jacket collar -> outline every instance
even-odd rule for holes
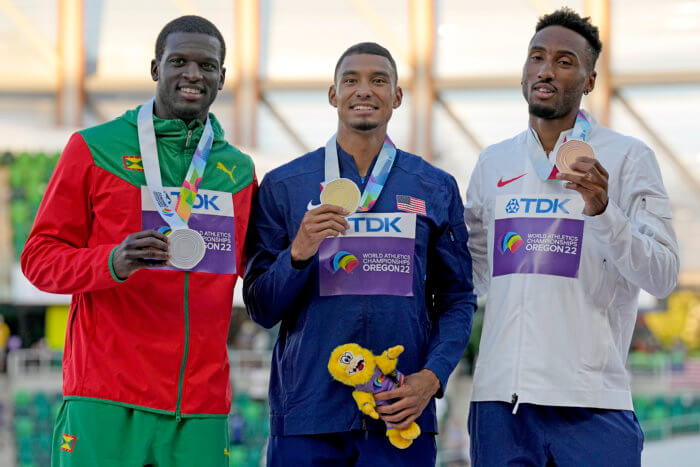
[[[204,123],[196,119],[187,124],[181,119],[161,119],[154,115],[154,129],[157,137],[185,137],[189,131],[192,131],[192,136],[198,138],[201,134],[204,127]],[[213,113],[208,113],[214,134],[214,142],[224,141],[224,132],[219,122]],[[141,106],[125,111],[122,117],[127,121],[137,127],[138,112]]]
[[[559,148],[563,143],[565,139],[571,135],[573,128],[568,129],[561,132],[550,157],[546,153],[543,148],[536,131],[532,127],[528,127],[526,134],[528,150],[528,156],[532,165],[539,177],[543,180],[547,180],[552,172],[555,164],[556,154]],[[580,109],[591,124],[591,133],[595,130],[598,124],[587,111]]]

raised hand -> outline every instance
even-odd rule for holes
[[[609,174],[597,159],[581,156],[580,155],[570,167],[578,173],[572,174],[558,173],[557,178],[561,180],[566,180],[565,188],[571,189],[580,193],[584,200],[585,204],[583,214],[590,216],[594,216],[604,212],[608,203],[608,182]]]
[[[147,230],[130,234],[124,240],[116,249],[113,256],[113,266],[116,276],[121,279],[126,279],[137,270],[147,267],[153,267],[166,266],[170,257],[168,249],[168,238],[163,234],[154,230]]]
[[[350,227],[344,216],[348,214],[346,210],[340,207],[331,205],[322,205],[305,213],[296,236],[292,242],[291,251],[291,256],[293,261],[304,261],[315,255],[318,250],[320,244],[326,237],[335,237],[345,232]]]

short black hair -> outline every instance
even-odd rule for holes
[[[215,25],[208,20],[202,17],[194,15],[185,15],[177,18],[166,24],[160,32],[157,38],[155,48],[155,58],[159,63],[163,55],[167,36],[173,33],[197,33],[206,34],[215,38],[220,42],[220,61],[222,66],[224,61],[226,52],[225,42],[222,35]]]
[[[394,73],[394,85],[397,84],[398,77],[396,64],[390,52],[382,46],[373,42],[362,42],[349,47],[340,57],[335,67],[334,74],[334,82],[337,76],[340,66],[343,60],[350,55],[367,54],[381,56],[387,58]]]
[[[597,27],[592,24],[590,17],[582,17],[573,10],[567,7],[563,7],[550,14],[542,16],[538,21],[535,29],[536,33],[545,28],[551,26],[561,26],[571,30],[579,34],[585,38],[589,46],[589,52],[591,60],[591,69],[593,69],[602,49],[602,44],[599,38],[599,31]]]

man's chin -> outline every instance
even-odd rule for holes
[[[199,118],[207,113],[198,105],[196,106],[176,106],[173,110],[174,115],[179,119],[189,122],[190,121]]]
[[[539,118],[548,119],[552,119],[557,118],[557,109],[554,107],[530,103],[529,106],[529,113],[534,116]]]
[[[563,112],[556,107],[551,106],[547,106],[539,104],[529,103],[529,114],[534,116],[538,118],[547,119],[554,119],[559,118],[564,116],[568,112]]]
[[[360,122],[354,122],[350,124],[351,128],[352,128],[359,131],[370,131],[375,129],[379,127],[379,124],[375,122],[362,121]]]

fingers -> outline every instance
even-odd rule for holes
[[[327,213],[333,213],[341,216],[345,216],[351,213],[339,206],[324,204],[320,206],[308,212],[308,213],[313,215]]]
[[[333,218],[328,220],[322,221],[317,221],[307,226],[307,232],[312,233],[318,233],[327,230],[334,230],[338,233],[344,233],[349,227],[343,218]]]
[[[167,252],[168,250],[168,244],[167,240],[162,240],[158,238],[152,237],[142,237],[144,238],[133,239],[125,243],[125,247],[129,249],[133,249],[156,250]]]
[[[399,400],[392,404],[388,405],[377,406],[375,410],[379,413],[382,420],[389,424],[391,428],[405,429],[420,415],[421,411],[418,406],[418,398],[411,396]]]
[[[383,414],[381,419],[392,424],[400,423],[406,419],[410,416],[414,415],[416,412],[415,407],[409,407],[394,413],[390,414]]]
[[[155,230],[149,229],[151,230],[146,230],[139,232],[134,233],[129,235],[127,238],[131,237],[135,239],[150,237],[153,237],[161,240],[167,242],[167,236],[164,234]]]
[[[592,181],[596,184],[603,186],[607,186],[609,175],[605,168],[601,165],[600,161],[594,158],[579,156],[571,166],[571,169],[577,172],[576,174],[561,174],[564,175],[580,176],[583,181],[587,179]],[[563,179],[568,179],[565,177],[560,177]]]
[[[163,234],[154,230],[146,230],[128,235],[124,240],[117,248],[113,256],[113,266],[115,274],[121,279],[125,279],[137,270],[146,267],[159,267],[166,266],[170,257],[168,249],[168,238]]]
[[[374,395],[375,400],[379,401],[383,401],[405,397],[410,393],[405,385],[398,388],[388,391],[381,392]],[[382,406],[383,408],[388,406]]]
[[[608,202],[608,173],[598,160],[587,157],[578,157],[576,162],[570,166],[577,173],[557,173],[557,179],[566,181],[563,187],[576,191],[580,193],[585,202],[583,213],[590,216],[599,214],[605,210]]]
[[[321,224],[325,222],[334,222],[340,225],[345,230],[349,228],[349,225],[345,217],[337,213],[333,212],[325,212],[314,214],[310,210],[304,217],[301,224]]]
[[[125,259],[130,260],[156,260],[165,261],[170,258],[170,254],[167,250],[167,245],[165,250],[154,248],[131,248],[123,251],[123,255]]]
[[[403,421],[396,423],[389,423],[389,428],[397,429],[402,430],[409,428],[412,423],[417,419],[419,414],[415,413],[406,417]]]
[[[344,209],[337,206],[324,205],[307,212],[304,217],[297,233],[292,243],[292,259],[296,261],[303,261],[315,255],[318,250],[320,244],[325,238],[338,236],[345,233],[350,226],[345,218],[341,213],[348,213]]]
[[[417,398],[411,397],[405,397],[387,405],[380,405],[376,406],[376,410],[381,414],[383,419],[387,417],[412,407],[417,403]]]

